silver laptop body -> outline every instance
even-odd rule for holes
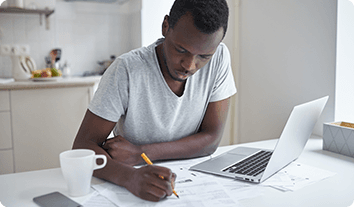
[[[311,134],[315,125],[325,106],[329,97],[327,96],[316,100],[295,106],[292,111],[274,150],[275,151],[245,147],[237,147],[216,157],[195,165],[189,169],[193,170],[227,177],[258,183],[262,182],[280,170],[298,158]],[[258,166],[246,173],[241,170],[247,164],[243,163],[250,157],[255,155],[260,156],[266,156],[266,162],[263,170]],[[258,160],[253,158],[255,160],[249,165],[260,165]],[[263,150],[262,155],[258,155],[259,152]]]

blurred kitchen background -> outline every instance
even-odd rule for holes
[[[96,62],[109,61],[112,55],[118,56],[132,49],[142,46],[142,34],[148,35],[153,33],[154,29],[150,28],[149,32],[142,33],[141,20],[142,22],[142,5],[148,1],[136,0],[117,0],[112,3],[103,3],[111,0],[83,1],[45,0],[23,0],[24,8],[33,9],[43,9],[47,7],[55,12],[48,17],[49,22],[48,29],[46,29],[46,21],[44,15],[34,14],[4,13],[0,13],[0,44],[27,44],[30,48],[30,55],[34,60],[38,69],[46,68],[44,56],[48,56],[50,51],[55,48],[60,48],[62,52],[59,63],[63,66],[65,62],[71,67],[71,75],[78,76],[86,74],[94,73],[103,68]],[[0,77],[4,78],[8,78],[12,77],[11,69],[12,65],[10,56],[0,56]],[[168,12],[173,1],[169,0],[159,0],[159,12],[166,12],[160,6],[166,4]],[[155,21],[160,25],[163,19],[163,15]],[[7,2],[5,1],[2,5],[4,9]],[[42,26],[40,23],[40,18],[42,18]],[[158,33],[161,34],[159,29]]]
[[[241,0],[227,0],[230,10],[229,25],[227,33],[223,42],[228,46],[232,59],[232,67],[238,91],[232,98],[231,106],[221,145],[225,145],[278,138],[294,105],[300,104],[327,95],[331,97],[313,132],[314,135],[322,136],[322,125],[326,122],[341,121],[354,122],[354,99],[352,95],[354,70],[354,40],[354,5],[353,0],[335,0],[331,1],[315,0],[259,0],[255,1]],[[33,58],[39,70],[46,67],[45,58],[55,48],[61,49],[60,65],[68,64],[72,77],[97,74],[102,71],[102,63],[138,47],[147,46],[161,36],[161,25],[174,0],[7,0],[0,6],[0,45],[29,45],[29,56]],[[65,149],[70,147],[95,88],[91,86],[77,87],[83,82],[95,82],[100,80],[81,78],[71,80],[64,78],[56,83],[17,82],[0,84],[0,166],[9,166],[0,168],[0,173],[15,172],[59,166],[52,160],[57,160],[57,154]],[[36,14],[9,13],[5,11],[9,2],[22,2],[25,9],[43,9],[47,7],[55,12],[48,16]],[[0,78],[12,78],[12,61],[9,55],[0,55]],[[47,124],[47,120],[55,121],[58,131],[49,135],[40,133],[44,127],[40,129],[34,129],[32,134],[28,132],[33,125]],[[56,113],[51,110],[42,110],[40,107],[32,112],[26,107],[30,105],[37,106],[57,103],[61,110]],[[32,167],[28,159],[44,159],[49,156],[53,157],[42,162],[49,164]],[[61,149],[58,145],[63,142],[60,137],[66,137],[66,142]],[[46,83],[51,87],[45,89],[35,90],[39,87],[47,87]],[[34,147],[24,152],[32,142]],[[42,151],[38,150],[40,144],[44,145]],[[7,116],[5,121],[1,120],[1,116]],[[4,129],[8,129],[9,133],[4,135]],[[74,103],[73,98],[81,99]],[[38,123],[34,123],[33,119],[38,119]]]

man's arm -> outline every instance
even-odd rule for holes
[[[118,161],[133,165],[139,164],[138,158],[142,152],[146,153],[151,160],[162,160],[171,159],[190,158],[208,155],[212,154],[216,150],[221,139],[223,132],[229,109],[230,97],[221,101],[209,103],[204,117],[199,132],[195,134],[176,141],[159,143],[149,144],[140,146],[136,146],[128,142],[122,137],[117,137],[110,140],[103,146],[112,157],[114,159]],[[122,158],[122,154],[123,150],[126,155],[129,154],[129,156]]]
[[[157,166],[146,166],[136,169],[131,165],[125,164],[114,159],[101,147],[102,144],[106,139],[112,130],[116,123],[108,121],[99,117],[88,110],[87,111],[84,118],[74,142],[73,149],[84,148],[93,150],[98,154],[103,154],[107,156],[107,164],[103,169],[95,170],[94,172],[94,176],[107,180],[118,185],[123,186],[135,195],[141,198],[152,201],[157,201],[166,196],[172,194],[172,189],[171,184],[175,177],[169,169]],[[139,162],[144,161],[140,157],[140,152],[129,149],[133,153],[137,155],[135,158],[134,162]],[[123,157],[122,150],[118,153]],[[159,177],[160,175],[164,177],[164,180]]]
[[[228,98],[217,102],[213,102],[209,103],[204,117],[199,132],[195,134],[181,139],[173,142],[168,142],[145,145],[141,147],[142,151],[146,153],[151,159],[155,160],[172,159],[185,158],[189,158],[209,155],[213,153],[217,148],[221,140],[229,109],[230,98]]]

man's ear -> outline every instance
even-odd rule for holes
[[[162,36],[163,34],[164,38],[167,33],[169,29],[169,25],[168,20],[169,16],[167,15],[165,15],[162,25]]]

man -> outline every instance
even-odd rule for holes
[[[228,7],[225,0],[176,0],[171,9],[169,16],[165,16],[162,26],[162,34],[164,38],[157,41],[148,47],[134,50],[117,58],[102,77],[99,87],[90,104],[75,140],[73,148],[91,148],[98,154],[104,154],[109,158],[106,167],[100,170],[95,171],[94,176],[107,180],[118,185],[123,186],[135,195],[145,200],[156,201],[171,195],[175,176],[169,169],[157,166],[144,166],[137,169],[132,166],[145,163],[140,155],[144,152],[151,160],[159,160],[189,158],[210,155],[216,150],[221,139],[229,107],[229,97],[236,93],[234,82],[230,65],[230,57],[229,52],[225,45],[221,42],[227,30],[228,14]],[[115,137],[111,139],[107,139],[112,129]],[[164,176],[162,180],[158,175]]]

